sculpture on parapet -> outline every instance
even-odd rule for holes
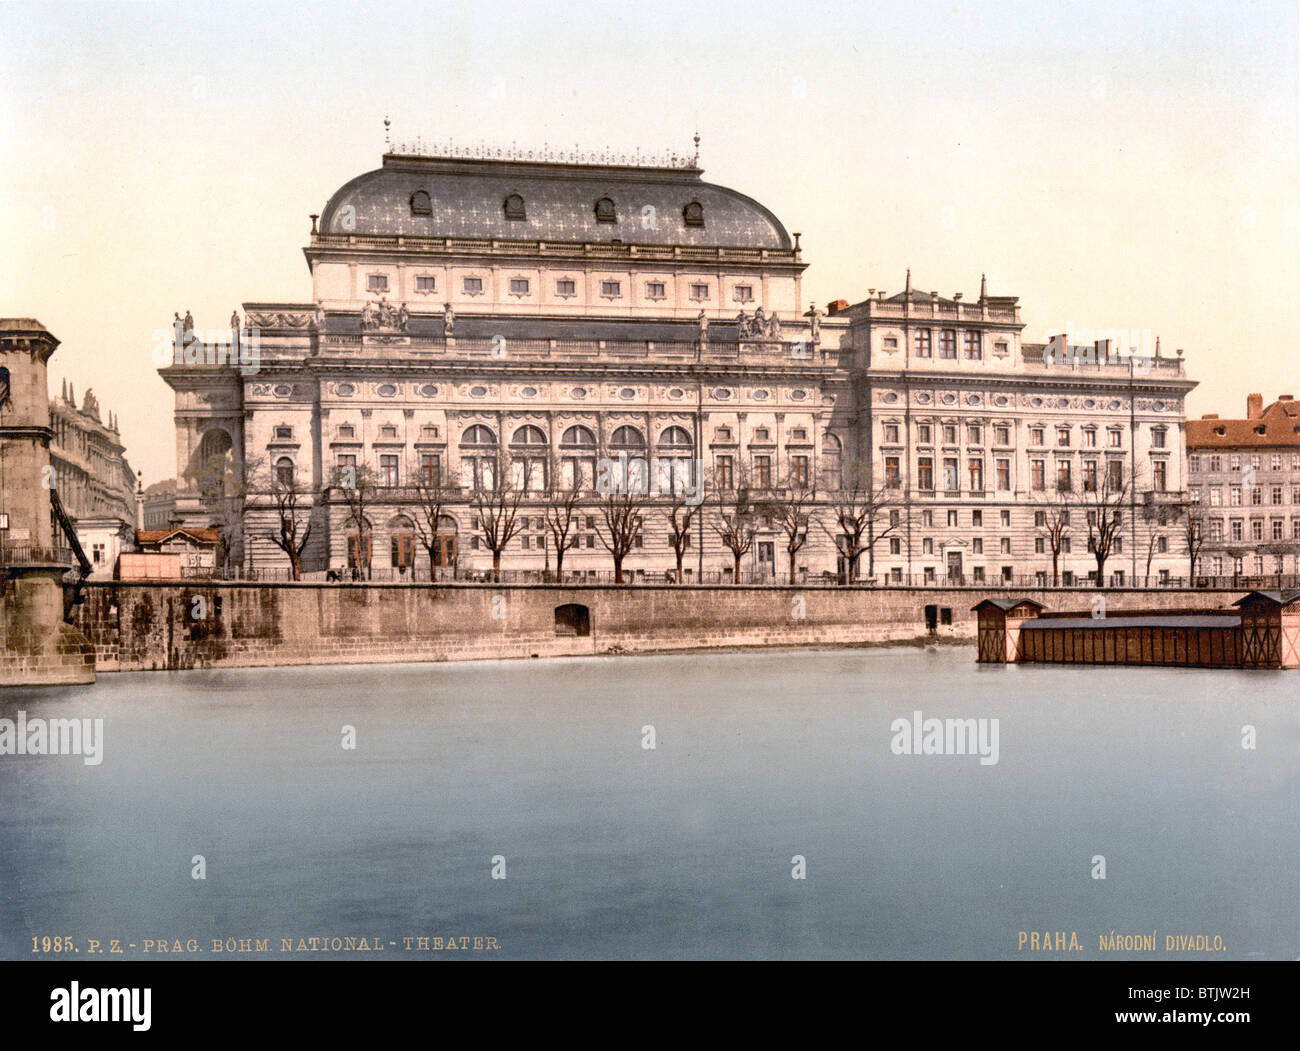
[[[455,319],[452,304],[449,302],[444,304],[444,335],[448,337],[453,336]]]
[[[764,314],[763,308],[759,306],[752,317],[746,315],[743,310],[737,315],[737,335],[739,340],[752,339],[757,340],[780,340],[782,336],[782,328],[779,319],[775,313],[769,316]]]
[[[702,309],[697,317],[700,343],[707,343],[709,336],[709,320],[705,311]]]

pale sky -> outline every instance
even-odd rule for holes
[[[1300,126],[1300,4],[1288,2],[1004,2],[504,4],[343,3],[0,3],[0,128],[6,148],[0,183],[0,316],[35,316],[63,341],[51,364],[51,390],[66,376],[119,415],[128,457],[148,483],[176,475],[171,400],[150,357],[154,331],[190,308],[199,328],[220,326],[243,301],[309,301],[308,219],[344,181],[381,165],[384,114],[392,116],[394,138],[687,152],[698,127],[704,178],[757,198],[803,236],[806,301],[861,300],[870,288],[899,291],[909,265],[917,288],[976,296],[984,272],[992,294],[1020,296],[1028,340],[1064,327],[1151,329],[1167,353],[1185,347],[1189,376],[1200,381],[1187,412],[1242,415],[1247,392],[1300,394],[1300,196],[1296,139]]]

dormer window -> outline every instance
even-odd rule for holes
[[[604,197],[598,200],[595,204],[595,215],[598,222],[602,222],[613,223],[617,221],[615,205],[612,199]]]
[[[431,200],[430,196],[426,191],[418,190],[411,195],[410,202],[411,215],[419,215],[428,216],[432,214]]]
[[[700,227],[704,226],[704,214],[702,205],[698,202],[689,202],[683,209],[683,218],[686,225]]]
[[[519,194],[511,194],[505,198],[503,207],[506,220],[526,220],[526,214],[524,200]]]

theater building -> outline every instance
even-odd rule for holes
[[[521,528],[501,557],[506,572],[542,573],[554,567],[554,550],[543,526],[549,490],[577,485],[587,493],[565,575],[601,579],[611,570],[594,483],[602,460],[643,459],[678,465],[710,490],[684,558],[689,580],[729,579],[734,558],[717,534],[715,491],[746,487],[757,501],[806,486],[830,535],[814,523],[796,557],[796,580],[834,579],[843,569],[829,522],[846,476],[886,488],[859,575],[900,582],[976,582],[1046,573],[1051,555],[1035,549],[1035,513],[1044,490],[1121,458],[1170,499],[1183,488],[1183,398],[1190,387],[1180,358],[1160,360],[1138,374],[1125,364],[1045,365],[1041,347],[1022,344],[1018,300],[981,291],[971,300],[905,289],[818,311],[803,297],[801,238],[752,197],[704,181],[696,158],[655,162],[571,156],[425,156],[393,149],[378,168],[344,184],[312,220],[305,254],[313,285],[310,303],[245,303],[242,339],[255,332],[260,353],[255,375],[193,355],[159,370],[176,394],[178,473],[175,521],[200,528],[216,524],[195,476],[216,455],[247,466],[238,559],[246,570],[290,565],[272,538],[285,514],[271,494],[293,487],[296,515],[312,528],[301,557],[304,572],[317,573],[365,562],[386,575],[427,573],[420,519],[429,486],[441,491],[436,558],[465,576],[492,566],[471,494],[501,486],[522,489]],[[661,497],[650,499],[624,568],[632,579],[660,579],[676,564]],[[746,579],[786,581],[785,536],[776,520],[759,514],[741,572]],[[1093,564],[1079,532],[1063,567],[1082,581]],[[339,487],[349,471],[376,482],[359,509]],[[1183,559],[1171,543],[1157,565],[1167,575]],[[1128,549],[1111,564],[1120,579],[1133,570]]]

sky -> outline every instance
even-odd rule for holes
[[[387,115],[394,139],[688,152],[698,129],[704,178],[757,198],[802,236],[805,301],[862,300],[871,288],[899,291],[910,266],[915,287],[974,298],[986,273],[990,294],[1020,296],[1027,341],[1066,328],[1151,330],[1167,354],[1184,347],[1188,374],[1201,384],[1188,398],[1188,414],[1243,415],[1246,393],[1300,393],[1300,181],[1300,5],[1295,1],[1061,2],[699,3],[289,3],[0,3],[0,245],[0,317],[36,317],[62,341],[50,367],[52,391],[66,378],[118,415],[128,458],[147,484],[176,475],[171,395],[151,359],[155,331],[190,309],[199,328],[221,326],[244,301],[309,302],[308,219],[344,181],[380,166]]]

